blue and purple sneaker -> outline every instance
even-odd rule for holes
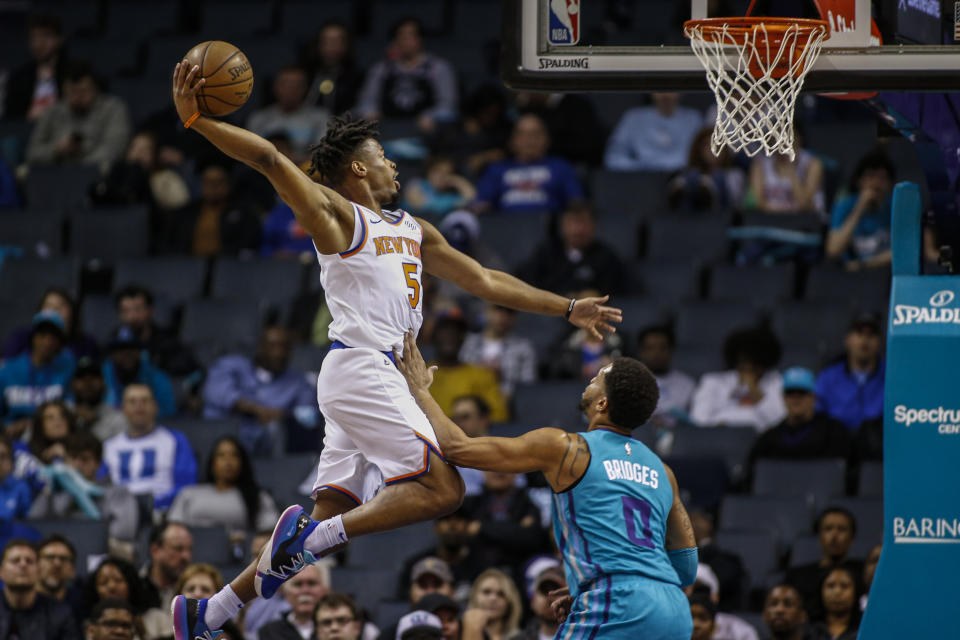
[[[195,600],[178,594],[172,601],[171,608],[173,616],[174,636],[175,640],[213,640],[222,634],[222,631],[208,628],[204,620],[208,599]]]
[[[257,594],[264,598],[271,598],[284,582],[310,564],[316,562],[316,557],[304,548],[305,540],[319,523],[311,518],[300,505],[294,505],[287,508],[281,516],[268,543],[262,551],[257,567],[254,586]]]

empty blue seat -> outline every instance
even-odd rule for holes
[[[814,534],[797,537],[791,546],[789,562],[789,567],[794,567],[806,564],[810,564],[818,562],[821,558],[823,554],[819,541],[819,536]]]
[[[605,245],[610,249],[624,262],[629,262],[635,260],[639,254],[640,239],[639,234],[639,226],[637,218],[626,211],[601,213],[597,220],[597,238],[599,242]]]
[[[545,382],[528,385],[518,385],[515,390],[514,399],[515,408],[513,422],[527,425],[531,428],[554,426],[570,431],[579,431],[583,426],[583,417],[578,407],[586,383],[578,380]]]
[[[695,261],[648,261],[640,263],[634,263],[630,268],[639,287],[639,293],[656,300],[663,306],[674,306],[682,301],[693,299],[699,297],[699,284],[700,264]]]
[[[56,255],[60,253],[62,245],[63,225],[63,218],[59,211],[35,211],[7,211],[0,213],[0,245],[18,247],[22,250],[25,256],[46,255]]]
[[[206,270],[206,261],[201,258],[182,256],[164,256],[158,257],[125,259],[117,262],[114,271],[114,292],[130,284],[138,284],[149,288],[155,297],[164,297],[170,304],[179,305],[202,295]]]
[[[255,34],[271,30],[273,26],[273,3],[257,2],[247,2],[232,0],[209,0],[201,6],[201,30],[202,38],[219,39],[227,40],[241,48],[245,45],[245,38],[251,38]]]
[[[167,418],[163,420],[164,426],[183,432],[190,443],[198,462],[199,476],[203,476],[206,463],[212,451],[214,443],[222,437],[227,435],[237,437],[238,427],[237,421],[232,419],[218,420],[208,420],[193,416],[181,415]]]
[[[77,59],[95,61],[97,72],[107,78],[111,78],[121,72],[131,70],[137,67],[139,59],[138,49],[140,44],[136,36],[114,38],[111,34],[110,39],[99,37],[76,39],[70,41],[70,54]],[[147,31],[153,23],[153,9],[141,8],[132,4],[126,5],[113,5],[127,7],[140,11],[151,11],[151,20],[138,20],[127,25],[135,28],[140,27]],[[169,3],[162,3],[167,6],[173,6]]]
[[[347,25],[348,30],[352,30],[354,7],[352,0],[325,0],[321,3],[314,0],[288,0],[280,4],[280,32],[291,38],[305,40],[315,36],[320,25],[327,20],[337,20]]]
[[[193,556],[203,562],[220,565],[230,563],[234,560],[233,549],[227,529],[222,526],[213,526],[209,527],[188,527],[193,538]]]
[[[286,260],[242,260],[221,258],[213,265],[211,288],[211,297],[225,299],[238,298],[256,298],[278,308],[287,309],[302,288],[303,269],[299,262]]]
[[[876,461],[868,461],[861,463],[859,474],[858,494],[862,497],[880,497],[883,493],[883,467],[882,462]]]
[[[672,361],[672,367],[687,374],[697,378],[705,373],[718,371],[724,369],[724,363],[719,348],[702,346],[686,346],[680,345],[674,350]]]
[[[590,183],[590,191],[597,211],[600,216],[610,216],[616,218],[628,218],[634,221],[639,221],[660,212],[665,207],[664,198],[668,174],[658,172],[614,171],[600,169],[593,172]]]
[[[208,365],[216,358],[227,353],[238,352],[251,355],[258,338],[261,318],[260,302],[253,300],[246,301],[234,300],[193,300],[188,303],[184,310],[181,335],[183,341],[195,349],[198,357],[204,365]]]
[[[253,463],[255,475],[260,487],[270,492],[281,511],[288,506],[295,504],[301,504],[309,497],[299,490],[307,477],[315,473],[317,468],[318,452],[306,452],[302,455],[288,455],[278,458],[254,458]]]
[[[626,333],[633,339],[643,329],[653,325],[664,325],[668,319],[668,315],[662,305],[662,301],[652,296],[616,296],[611,298],[608,304],[621,309],[623,322],[617,326],[617,331]]]
[[[807,534],[812,531],[812,515],[811,508],[803,497],[783,497],[728,495],[723,499],[720,510],[719,527],[723,529],[754,531],[760,530],[771,532],[784,546],[788,545],[798,536]]]
[[[685,496],[685,503],[688,508],[696,507],[708,510],[714,510],[721,500],[729,485],[729,472],[723,459],[718,457],[681,457],[671,456],[664,460],[674,472],[680,489]]]
[[[734,479],[740,475],[750,449],[756,438],[756,433],[753,429],[740,427],[705,427],[679,426],[674,429],[674,437],[670,455],[681,457],[720,457],[725,461]]]
[[[389,32],[399,20],[415,15],[422,23],[424,30],[429,33],[438,33],[444,25],[444,15],[443,6],[434,0],[407,0],[401,4],[390,0],[375,0],[372,4],[370,15],[372,19],[371,32],[373,36],[384,41],[390,36]],[[429,51],[429,39],[425,46]]]
[[[808,274],[805,299],[816,301],[829,301],[850,304],[863,311],[883,312],[886,308],[890,289],[890,275],[888,271],[881,269],[850,272],[827,267],[814,267]]]
[[[421,522],[390,531],[359,537],[351,541],[347,550],[348,566],[400,570],[408,557],[436,546],[436,539],[433,524],[429,522]]]
[[[293,369],[304,372],[319,372],[324,358],[329,350],[325,347],[311,344],[295,345],[291,353],[290,365]]]
[[[118,323],[118,318],[113,298],[109,296],[99,295],[84,296],[80,309],[80,325],[86,333],[90,334],[100,345],[108,344],[112,332]]]
[[[555,317],[538,314],[518,312],[515,317],[514,333],[518,336],[528,339],[532,342],[539,361],[543,362],[550,357],[552,350],[569,329],[571,325]]]
[[[880,542],[883,531],[883,503],[881,498],[849,497],[836,497],[828,500],[825,506],[834,506],[843,508],[852,513],[856,521],[856,533],[855,540],[864,539],[868,547]]]
[[[512,267],[526,260],[547,237],[547,214],[509,214],[491,213],[480,217],[481,232],[480,241],[494,251],[508,266]]]
[[[841,302],[834,304],[819,304],[808,302],[785,302],[777,305],[773,312],[773,327],[776,333],[788,344],[823,353],[831,353],[840,350],[851,318],[851,309],[848,303]]]
[[[777,568],[777,546],[773,535],[769,532],[759,531],[728,530],[721,528],[716,535],[716,543],[719,548],[739,556],[748,575],[750,584],[755,588],[765,585],[767,579]]]
[[[676,323],[677,344],[690,346],[699,345],[715,349],[719,352],[727,335],[736,329],[747,328],[755,325],[757,319],[755,311],[743,303],[713,301],[711,302],[686,302],[678,308]]]
[[[727,247],[726,232],[727,223],[723,218],[716,216],[694,217],[679,215],[654,218],[647,222],[646,251],[645,258],[650,261],[669,260],[675,261],[688,259],[706,262],[721,257]]]
[[[83,259],[99,259],[111,263],[119,259],[145,256],[148,252],[149,240],[149,213],[145,207],[127,207],[123,208],[80,212],[71,218],[71,251]]]
[[[28,298],[35,304],[44,290],[50,287],[61,287],[71,291],[75,291],[79,270],[74,258],[53,258],[44,260],[38,259],[5,259],[0,270],[0,300],[4,300]]]
[[[112,2],[108,4],[106,31],[107,38],[118,41],[127,41],[133,44],[155,34],[175,31],[177,24],[178,4],[162,0],[150,0],[146,2],[142,0],[137,2]],[[105,56],[87,58],[97,61],[98,68]],[[74,53],[74,45],[71,41],[71,53]]]
[[[793,296],[794,272],[792,265],[780,265],[762,268],[742,267],[727,265],[716,265],[711,269],[710,286],[710,300],[731,300],[755,306],[773,307],[778,301],[789,299]]]
[[[107,544],[108,522],[102,521],[70,518],[72,519],[50,519],[30,520],[26,524],[40,532],[41,536],[45,537],[52,534],[58,534],[67,536],[76,548],[76,568],[79,575],[87,575],[88,558],[105,555],[108,550]]]
[[[407,601],[384,600],[377,603],[376,613],[374,618],[374,622],[381,630],[385,630],[396,624],[401,617],[409,612],[411,607],[410,603]]]
[[[391,598],[395,593],[397,576],[394,569],[372,568],[336,567],[331,570],[332,589],[336,592],[351,595],[359,605],[368,611],[375,611],[379,601]]]
[[[801,460],[761,459],[756,462],[754,472],[753,491],[754,495],[779,496],[802,496],[808,500],[811,505],[821,508],[825,506],[833,496],[841,495],[845,492],[846,462],[841,459]]]
[[[88,202],[88,193],[91,185],[99,179],[100,173],[97,167],[86,165],[36,165],[31,167],[26,180],[25,188],[27,204],[30,209],[39,210],[62,211],[86,206]]]

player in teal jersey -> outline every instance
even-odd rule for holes
[[[411,334],[405,336],[403,360],[397,356],[397,366],[407,380],[410,390],[434,427],[446,459],[456,465],[501,472],[543,472],[553,491],[553,520],[557,542],[563,555],[570,593],[556,604],[565,619],[557,633],[557,640],[636,639],[688,640],[693,632],[689,606],[681,588],[694,583],[698,556],[692,526],[679,494],[674,474],[647,446],[631,437],[632,429],[644,423],[655,410],[659,395],[655,378],[643,364],[631,358],[619,358],[599,371],[582,394],[580,406],[590,421],[586,433],[570,433],[554,428],[536,429],[516,438],[469,437],[447,418],[428,392],[435,368],[427,368]]]

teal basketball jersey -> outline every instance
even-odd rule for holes
[[[553,522],[556,539],[564,558],[567,581],[572,594],[578,593],[599,578],[623,573],[679,586],[680,580],[668,557],[664,544],[667,519],[675,497],[662,461],[639,440],[605,429],[596,429],[582,434],[588,445],[591,457],[586,473],[574,487],[553,496]]]

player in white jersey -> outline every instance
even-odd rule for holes
[[[334,318],[329,330],[333,345],[322,366],[318,382],[318,402],[326,420],[324,444],[315,487],[312,519],[298,506],[287,508],[259,560],[210,600],[173,599],[175,640],[212,640],[221,624],[257,595],[271,597],[281,583],[317,557],[325,555],[354,536],[382,531],[442,516],[460,506],[464,486],[455,469],[444,460],[431,425],[413,399],[404,380],[393,364],[392,348],[401,346],[405,331],[419,331],[422,319],[422,272],[446,279],[484,300],[523,311],[561,316],[599,337],[620,319],[620,310],[604,306],[605,298],[568,299],[530,286],[505,273],[488,269],[451,247],[433,226],[402,211],[384,211],[381,207],[395,199],[399,189],[396,167],[377,141],[374,122],[335,118],[314,153],[312,170],[332,189],[315,182],[267,141],[249,131],[200,115],[195,95],[203,81],[193,84],[198,69],[183,62],[174,70],[173,99],[181,119],[225,153],[266,175],[315,244],[328,305]]]

